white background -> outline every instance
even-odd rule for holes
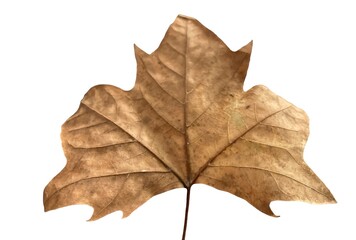
[[[94,222],[87,222],[93,210],[87,206],[74,206],[43,213],[42,194],[45,186],[65,165],[66,160],[62,152],[59,135],[61,124],[76,111],[82,97],[89,88],[97,84],[112,84],[128,90],[134,85],[136,66],[133,50],[134,43],[149,53],[157,48],[167,29],[179,13],[194,17],[214,32],[234,51],[254,39],[254,47],[245,89],[257,84],[264,84],[273,91],[306,111],[310,117],[311,133],[305,151],[305,160],[330,189],[339,203],[332,205],[313,205],[296,202],[274,202],[271,207],[280,218],[272,218],[261,213],[242,199],[206,186],[194,186],[192,190],[191,209],[186,240],[210,239],[355,239],[356,190],[355,185],[355,144],[356,62],[355,7],[351,1],[186,1],[75,1],[30,1],[2,0],[0,4],[0,165],[0,239],[181,239],[185,200],[185,189],[175,190],[154,197],[124,220],[119,211]]]

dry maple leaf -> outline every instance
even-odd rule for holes
[[[308,118],[303,111],[275,94],[263,86],[256,86],[245,92],[243,86],[249,63],[252,46],[252,42],[235,52],[231,51],[217,36],[194,19],[178,15],[176,21],[171,25],[158,49],[150,55],[135,47],[135,53],[138,67],[136,85],[131,91],[124,91],[114,86],[104,85],[94,86],[84,97],[77,112],[64,123],[61,136],[65,154],[68,160],[67,165],[48,185],[44,191],[44,205],[46,211],[74,204],[87,204],[95,208],[91,220],[95,220],[120,209],[125,217],[153,196],[175,188],[187,188],[187,203],[183,239],[185,235],[191,185],[198,183],[206,184],[241,197],[261,211],[269,215],[274,215],[269,206],[272,200],[298,200],[315,203],[331,203],[335,201],[329,190],[303,161],[303,149],[308,136]]]

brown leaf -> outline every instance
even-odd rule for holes
[[[87,204],[95,208],[91,220],[95,220],[120,209],[125,217],[153,196],[175,188],[188,188],[188,202],[190,187],[196,183],[203,183],[233,194],[244,199],[266,214],[273,215],[269,205],[272,200],[298,200],[316,203],[330,203],[335,201],[329,190],[303,161],[303,149],[308,136],[308,118],[303,111],[272,92],[264,86],[256,86],[245,92],[243,86],[249,63],[252,46],[252,42],[235,52],[231,51],[217,36],[194,19],[178,15],[176,21],[171,25],[158,49],[150,55],[135,47],[137,63],[137,79],[135,87],[130,91],[124,91],[113,86],[101,85],[93,87],[84,97],[77,112],[65,122],[62,128],[62,136],[63,148],[68,161],[64,169],[49,183],[44,192],[44,203],[46,211],[73,204]]]

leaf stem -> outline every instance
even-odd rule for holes
[[[189,210],[190,198],[190,194],[191,186],[187,187],[186,204],[185,215],[183,231],[182,240],[185,240],[187,226]]]

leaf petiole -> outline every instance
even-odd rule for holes
[[[190,186],[188,187],[187,187],[186,204],[185,214],[184,225],[183,229],[182,240],[185,240],[187,226],[189,210],[190,200],[190,196],[191,186]]]

